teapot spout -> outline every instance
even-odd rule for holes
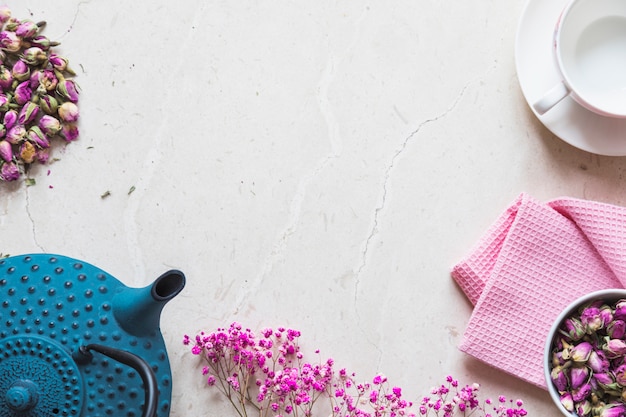
[[[114,316],[120,326],[129,333],[138,336],[144,336],[149,335],[159,330],[161,312],[165,304],[181,292],[186,282],[185,275],[179,270],[170,270],[161,275],[149,286],[142,288],[124,288],[113,297],[112,304]]]

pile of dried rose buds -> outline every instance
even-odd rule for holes
[[[48,162],[51,140],[57,136],[69,142],[75,140],[78,136],[77,122],[79,114],[77,105],[78,97],[78,88],[72,77],[76,74],[69,68],[67,59],[53,52],[53,47],[60,43],[51,41],[40,33],[46,22],[35,23],[29,20],[19,20],[11,16],[11,10],[6,6],[0,6],[0,180],[9,181],[17,180],[33,162],[44,163]]]
[[[553,343],[551,378],[555,387],[559,392],[562,405],[568,410],[584,417],[591,416],[614,417],[626,415],[626,298],[616,302],[596,301],[585,304],[572,315],[563,321]]]

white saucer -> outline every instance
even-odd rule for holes
[[[592,153],[611,156],[626,156],[626,120],[601,116],[586,109],[568,97],[541,116],[532,108],[533,104],[560,81],[558,70],[553,56],[552,45],[554,28],[559,17],[568,0],[528,0],[519,23],[516,39],[516,69],[522,91],[532,110],[539,119],[552,133],[573,146]]]

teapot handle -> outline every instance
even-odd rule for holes
[[[84,358],[90,358],[92,350],[102,354],[121,363],[129,366],[136,370],[140,376],[144,385],[145,395],[145,403],[142,417],[157,417],[158,395],[157,379],[154,372],[148,363],[143,359],[137,355],[127,351],[98,344],[87,344],[79,347],[79,354]]]

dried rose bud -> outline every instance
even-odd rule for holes
[[[20,147],[19,156],[21,160],[28,164],[32,163],[35,159],[36,153],[36,149],[34,145],[30,142],[28,141],[24,141]]]
[[[40,80],[43,76],[43,70],[39,69],[41,70],[32,71],[30,77],[30,84],[32,89],[36,89],[38,88],[40,84]]]
[[[615,304],[614,317],[617,319],[626,319],[626,299],[621,299]]]
[[[9,110],[10,102],[9,98],[4,94],[0,94],[0,111],[4,112]]]
[[[593,350],[590,354],[588,359],[587,364],[592,370],[594,373],[598,373],[607,372],[609,368],[610,364],[605,354],[602,350]]]
[[[565,391],[569,384],[567,376],[565,371],[563,367],[559,366],[551,369],[550,375],[551,379],[558,391]]]
[[[16,34],[20,37],[25,39],[29,39],[33,37],[37,34],[39,30],[39,26],[34,22],[27,20],[23,20],[16,30]]]
[[[68,70],[68,66],[69,62],[68,59],[65,58],[54,53],[52,53],[49,57],[49,61],[56,70],[60,71],[64,71]],[[70,72],[72,72],[71,69]]]
[[[566,361],[563,357],[562,351],[556,351],[558,352],[553,352],[552,357],[552,365],[553,367],[562,366],[564,365]]]
[[[612,372],[615,376],[615,381],[622,386],[626,386],[626,364],[623,364],[619,366]]]
[[[18,36],[13,31],[4,31],[0,32],[0,48],[9,52],[15,53],[19,51],[21,47],[21,41]]]
[[[572,389],[576,389],[580,388],[583,384],[587,383],[589,379],[589,368],[584,366],[582,367],[574,367],[570,369],[570,386]]]
[[[39,65],[47,60],[47,55],[40,47],[31,46],[23,51],[21,55],[21,59],[25,62],[30,65]]]
[[[39,112],[39,108],[36,104],[32,102],[28,102],[23,106],[18,115],[18,123],[25,125],[33,121]]]
[[[581,339],[585,334],[585,328],[581,322],[581,321],[575,318],[567,318],[563,324],[563,328],[561,331],[564,335],[568,336],[571,341],[577,341]]]
[[[613,314],[612,308],[609,306],[605,304],[600,307],[600,314],[602,321],[604,324],[604,326],[608,325],[614,319]]]
[[[580,387],[579,388],[572,391],[572,397],[575,403],[577,403],[583,401],[591,394],[592,390],[592,389],[591,385],[587,383],[588,384],[584,384]]]
[[[17,123],[17,112],[14,110],[10,110],[5,113],[4,112],[4,117],[2,120],[2,122],[7,130],[12,128],[15,123],[16,121]]]
[[[48,148],[50,145],[49,139],[42,131],[38,126],[32,126],[27,133],[27,139],[35,144],[41,148]]]
[[[590,356],[593,349],[592,345],[588,342],[582,342],[573,347],[571,351],[571,359],[575,362],[580,362],[582,363],[587,362]]]
[[[0,7],[0,24],[3,24],[7,22],[11,17],[11,11],[8,6],[4,5]]]
[[[566,410],[571,412],[574,411],[574,402],[571,393],[567,392],[561,394],[560,399],[561,403]]]
[[[58,105],[58,101],[53,96],[49,95],[42,95],[39,100],[39,105],[41,109],[44,113],[52,115],[57,113]]]
[[[623,404],[609,404],[603,408],[599,415],[599,417],[624,417],[625,414],[626,416],[626,406]]]
[[[58,113],[61,119],[66,122],[74,122],[78,120],[79,116],[79,110],[77,105],[72,102],[67,101],[63,103],[58,109]]]
[[[600,372],[596,372],[598,373],[593,373],[593,377],[597,382],[599,384],[602,386],[608,386],[614,383],[615,382],[614,378],[612,374],[607,372],[606,373]]]
[[[48,70],[44,70],[43,75],[43,76],[40,80],[40,85],[42,85],[45,89],[47,92],[55,91],[58,84],[58,79],[55,74],[54,71]]]
[[[50,137],[55,135],[60,132],[61,128],[61,124],[59,120],[52,116],[48,115],[43,115],[39,120],[38,125],[41,130],[46,136]]]
[[[13,160],[13,153],[11,144],[5,140],[1,140],[0,143],[0,156],[4,161],[9,162]]]
[[[62,97],[72,102],[78,102],[78,90],[76,85],[74,81],[65,79],[59,79],[58,86],[57,84],[56,92]]]
[[[15,163],[11,162],[5,162],[0,169],[0,176],[3,180],[8,181],[15,181],[20,177],[20,173],[18,168]]]
[[[60,134],[65,140],[69,142],[77,139],[79,135],[79,131],[77,126],[76,123],[66,123],[61,126],[63,127],[62,128]]]
[[[27,134],[26,130],[24,126],[20,124],[16,124],[7,131],[6,136],[6,140],[13,144],[18,144],[24,140]]]
[[[0,88],[4,91],[6,91],[10,89],[13,82],[13,76],[11,70],[10,70],[4,66],[0,66]]]
[[[626,333],[626,323],[622,320],[613,320],[608,324],[606,329],[609,336],[613,339],[622,339]]]
[[[33,72],[30,78],[30,82],[31,88],[36,89],[42,87],[47,92],[53,91],[57,88],[58,80],[54,72],[50,70],[39,70],[34,72]]]
[[[620,357],[626,355],[626,342],[622,340],[618,339],[610,339],[603,347],[603,349],[606,354],[608,359],[612,359]]]
[[[23,81],[16,87],[15,92],[14,99],[19,105],[23,105],[30,101],[32,97],[32,91],[30,87],[30,81]]]
[[[46,51],[50,49],[52,47],[60,45],[60,43],[58,42],[49,40],[46,36],[40,35],[39,35],[29,40],[29,41],[32,46],[36,46],[41,48],[42,50]]]
[[[597,307],[591,306],[584,309],[581,314],[581,322],[585,328],[587,333],[591,334],[604,327],[605,324],[603,320],[604,318],[601,313],[600,309]]]
[[[580,402],[575,405],[575,410],[577,415],[582,416],[589,415],[591,412],[592,407],[591,403],[587,400],[583,400],[585,401]]]
[[[10,17],[6,23],[5,24],[4,29],[11,32],[15,32],[15,31],[21,22],[20,20],[14,17]]]

